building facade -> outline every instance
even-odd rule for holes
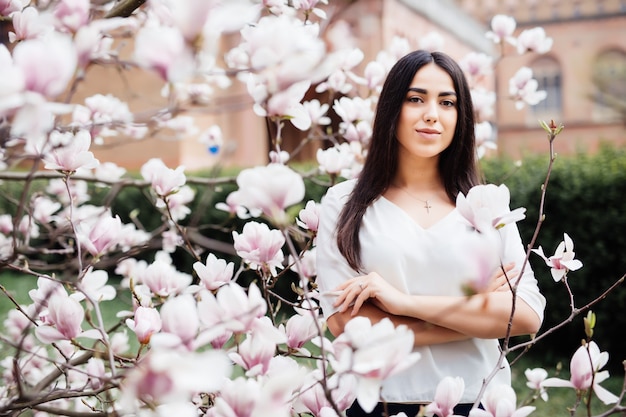
[[[526,153],[546,152],[547,148],[546,134],[539,128],[538,120],[554,120],[566,127],[555,143],[556,152],[566,154],[577,152],[594,152],[604,141],[620,146],[626,144],[626,0],[550,0],[546,1],[530,0],[521,1],[503,0],[459,0],[457,4],[487,27],[494,15],[503,14],[514,17],[517,22],[516,36],[523,30],[541,26],[554,41],[551,51],[543,55],[535,54],[519,55],[512,46],[507,48],[497,65],[496,78],[498,97],[496,116],[499,153],[519,158]],[[511,100],[507,100],[509,80],[521,66],[530,67],[539,83],[539,89],[547,91],[547,98],[535,106],[518,111]]]

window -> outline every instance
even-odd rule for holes
[[[536,122],[537,118],[544,119],[561,119],[562,113],[562,74],[560,65],[554,58],[548,57],[541,57],[533,62],[531,66],[534,78],[538,81],[538,90],[544,90],[547,94],[546,99],[531,107],[533,120]]]
[[[626,52],[618,50],[609,50],[599,54],[596,59],[593,71],[593,89],[592,98],[595,104],[594,106],[593,117],[595,121],[604,122],[626,119]]]

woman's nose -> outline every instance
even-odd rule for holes
[[[424,120],[428,122],[436,122],[438,118],[436,103],[430,103],[425,110],[424,115]]]

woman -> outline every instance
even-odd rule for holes
[[[321,306],[331,333],[339,335],[348,321],[356,315],[365,316],[375,323],[388,316],[395,324],[407,324],[415,334],[414,348],[422,357],[411,369],[384,381],[380,402],[371,414],[364,413],[356,402],[348,411],[348,416],[381,416],[384,407],[390,416],[403,411],[409,416],[416,415],[421,405],[433,401],[436,385],[446,376],[461,376],[466,390],[455,413],[467,415],[481,388],[484,379],[493,371],[500,354],[498,339],[506,336],[514,300],[506,280],[515,277],[524,260],[525,252],[515,223],[500,229],[503,245],[503,268],[495,272],[487,290],[478,296],[468,296],[461,290],[468,270],[458,257],[451,256],[451,248],[463,250],[463,233],[468,233],[468,223],[455,208],[456,196],[480,183],[475,156],[474,121],[472,102],[467,82],[458,64],[447,55],[437,52],[415,51],[400,59],[390,71],[380,95],[368,155],[358,179],[345,181],[329,189],[323,200],[317,241],[318,283],[321,293],[339,293],[336,298],[322,297]],[[510,335],[537,333],[542,321],[545,299],[539,292],[531,269],[527,265],[519,284]],[[510,371],[506,363],[491,382],[510,384]]]

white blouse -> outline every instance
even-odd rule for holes
[[[469,233],[469,223],[455,209],[434,225],[426,229],[417,224],[403,209],[381,196],[365,212],[360,231],[361,255],[364,271],[378,273],[399,290],[412,294],[431,295],[463,295],[463,284],[469,281],[466,257],[454,255],[473,250],[468,246],[472,240],[462,238],[463,233]],[[465,389],[461,402],[474,402],[484,380],[493,370],[500,355],[498,339],[473,339],[418,347],[421,357],[411,368],[384,381],[381,398],[388,402],[429,402],[433,400],[436,386],[446,376],[459,376],[464,379]],[[331,187],[322,200],[317,241],[317,283],[321,294],[320,305],[325,316],[330,316],[337,311],[332,305],[334,298],[322,295],[334,289],[345,280],[361,275],[352,269],[337,248],[335,229],[339,214],[357,180],[348,180]],[[516,294],[536,312],[542,321],[546,301],[539,291],[531,268],[527,264]],[[503,265],[513,261],[519,269],[525,257],[525,252],[516,224],[511,224],[500,229],[503,246]],[[510,384],[510,370],[506,360],[491,384]]]

